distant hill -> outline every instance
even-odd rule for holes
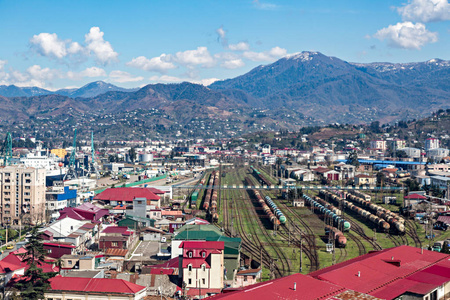
[[[139,89],[125,89],[100,81],[90,83],[78,89],[65,89],[53,92],[37,88],[21,88],[14,86],[0,86],[0,106],[5,109],[0,115],[1,121],[11,121],[33,117],[59,116],[71,112],[101,116],[107,114],[111,116],[135,110],[155,110],[154,118],[151,122],[162,122],[170,128],[196,128],[199,119],[222,120],[229,131],[242,132],[249,129],[280,128],[289,128],[294,129],[307,125],[320,125],[332,123],[369,123],[375,121],[384,123],[407,119],[418,119],[440,109],[450,109],[450,61],[435,59],[424,62],[403,64],[385,63],[360,64],[348,62],[316,52],[304,52],[286,56],[271,64],[257,67],[245,74],[234,78],[216,82],[207,87],[193,83],[165,84],[151,84]],[[199,123],[200,128],[209,128]]]
[[[91,97],[95,97],[101,94],[112,91],[131,92],[138,90],[138,88],[128,89],[119,87],[112,84],[101,81],[97,81],[87,84],[81,88],[67,89],[62,89],[55,91],[51,91],[43,89],[36,87],[18,87],[14,85],[10,85],[8,86],[4,85],[0,86],[0,96],[9,97],[30,97],[44,95],[51,95],[53,94],[65,96],[73,98],[80,97],[87,98]]]

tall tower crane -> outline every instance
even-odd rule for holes
[[[11,134],[12,133],[8,132],[4,143],[2,151],[3,157],[3,165],[6,166],[11,164],[12,156],[12,139]]]
[[[96,179],[99,179],[100,177],[100,173],[99,173],[97,161],[95,156],[95,152],[94,141],[93,132],[91,132],[91,162],[89,165],[88,177],[92,175],[93,174],[95,174]]]
[[[74,132],[73,147],[72,152],[69,159],[69,163],[67,172],[64,178],[64,180],[69,180],[78,178],[77,177],[76,166],[75,162],[76,158],[76,142],[77,130],[76,128]]]

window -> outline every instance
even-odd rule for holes
[[[26,179],[25,183],[31,183],[31,180],[30,179]]]
[[[5,204],[5,208],[10,208],[10,204]]]
[[[192,258],[192,251],[189,251],[188,253],[188,257],[191,258]]]
[[[202,257],[205,258],[206,256],[206,252],[204,250],[202,253]]]
[[[188,265],[188,270],[189,272],[192,271],[192,266],[190,265]]]
[[[26,202],[30,202],[30,200],[31,199],[27,198],[23,200]]]
[[[28,173],[23,174],[26,176],[24,177],[31,177],[31,175],[32,174]]]
[[[29,196],[30,194],[30,192],[25,192],[24,194],[25,196]]]
[[[10,173],[5,173],[5,176],[10,176]]]
[[[205,271],[206,269],[205,265],[202,265],[202,271]]]
[[[244,282],[248,281],[247,280],[247,276],[244,276]]]
[[[192,279],[190,277],[188,280],[188,284],[191,285],[192,283]]]
[[[205,285],[206,283],[206,281],[204,277],[202,280],[202,284]]]
[[[5,201],[10,201],[10,198],[4,198]]]
[[[52,253],[52,250],[50,249],[47,250],[48,253]]]
[[[138,204],[142,204],[144,202],[140,200],[137,201]]]
[[[9,185],[5,185],[5,189],[10,189],[10,186]]]
[[[4,195],[10,195],[10,192],[4,192]]]
[[[118,246],[118,242],[113,242],[110,244],[114,247],[117,247]]]
[[[10,214],[10,211],[5,211],[5,214]]]
[[[30,188],[30,186],[25,186],[25,189],[29,190]]]
[[[68,265],[72,265],[72,260],[68,260]]]

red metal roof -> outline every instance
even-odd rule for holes
[[[206,262],[206,258],[183,258],[182,264],[182,268],[187,268],[189,264],[190,265],[194,268],[199,268],[204,264],[207,269],[210,269],[211,267],[207,261]]]
[[[158,200],[161,198],[154,194],[150,189],[146,188],[128,188],[125,187],[121,188],[109,188],[94,197],[95,200],[112,201],[126,201],[130,202],[137,198],[144,198],[147,200]]]
[[[149,190],[153,192],[153,193],[157,195],[161,194],[165,194],[165,192],[156,188],[154,188],[150,187]]]
[[[105,253],[105,255],[110,256],[118,256],[125,257],[127,255],[128,251],[127,249],[118,249],[108,248]]]
[[[214,249],[223,250],[224,248],[224,242],[212,241],[185,241],[180,244],[179,248],[188,249]]]
[[[65,248],[76,248],[76,246],[72,245],[73,244],[59,242],[59,243],[44,242],[43,245],[46,246],[51,246]]]
[[[417,194],[411,194],[409,195],[404,197],[404,199],[415,199],[426,200],[427,198],[427,197]]]
[[[135,294],[145,289],[147,288],[140,285],[134,284],[125,280],[119,279],[93,278],[66,277],[58,276],[55,277],[50,279],[51,286],[51,290],[66,291],[93,292],[106,293]]]
[[[124,226],[110,226],[106,228],[101,232],[104,233],[119,233],[124,234],[128,231],[128,227]]]
[[[242,289],[241,291],[232,292],[213,296],[211,299],[225,299],[242,300],[256,299],[260,300],[273,299],[321,299],[319,298],[327,299],[327,298],[340,293],[346,290],[346,288],[327,282],[318,280],[303,274],[295,274],[285,277],[252,285]],[[296,287],[294,291],[294,285],[296,282]]]

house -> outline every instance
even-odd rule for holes
[[[422,195],[416,194],[410,194],[404,197],[404,205],[407,206],[412,206],[416,205],[422,201],[427,200],[428,198]]]
[[[160,207],[160,197],[153,193],[150,189],[146,188],[131,188],[123,187],[121,188],[109,188],[98,194],[93,199],[108,205],[115,206],[121,204],[125,205],[128,204],[133,204],[133,199],[138,198],[146,198],[147,206]]]
[[[134,231],[130,231],[127,226],[109,226],[103,230],[100,234],[99,243],[99,249],[103,249],[105,251],[108,249],[130,249],[136,243],[135,235]]]
[[[234,287],[245,287],[251,285],[256,284],[258,279],[262,278],[261,277],[262,270],[260,269],[249,269],[245,270],[242,270],[236,273]]]
[[[355,166],[343,163],[340,163],[334,166],[334,170],[340,173],[341,173],[341,178],[345,179],[343,180],[354,178],[355,174],[356,168]]]
[[[335,180],[337,181],[342,180],[342,176],[341,173],[337,172],[338,171],[328,169],[328,168],[319,167],[315,169],[314,168],[313,172],[325,179],[330,180]]]
[[[50,283],[51,287],[45,294],[46,299],[78,299],[95,300],[99,299],[136,300],[144,299],[146,295],[146,287],[142,286],[120,279],[92,278],[68,277],[57,276],[50,279]]]
[[[50,257],[58,259],[59,258],[64,255],[69,254],[74,254],[74,251],[76,247],[72,243],[58,242],[44,242],[43,245],[44,248],[47,252],[47,256]]]
[[[109,209],[102,209],[88,202],[87,202],[77,207],[68,207],[59,212],[60,214],[59,220],[66,218],[71,218],[77,220],[83,221],[87,220],[88,221],[99,222],[105,217],[109,215]]]
[[[209,296],[220,293],[224,285],[224,242],[200,241],[183,241],[179,247],[182,251],[181,261],[179,274],[187,290],[187,295],[202,295]]]
[[[375,185],[376,179],[376,177],[363,174],[359,174],[354,177],[355,185],[357,186],[366,185],[370,186]]]

